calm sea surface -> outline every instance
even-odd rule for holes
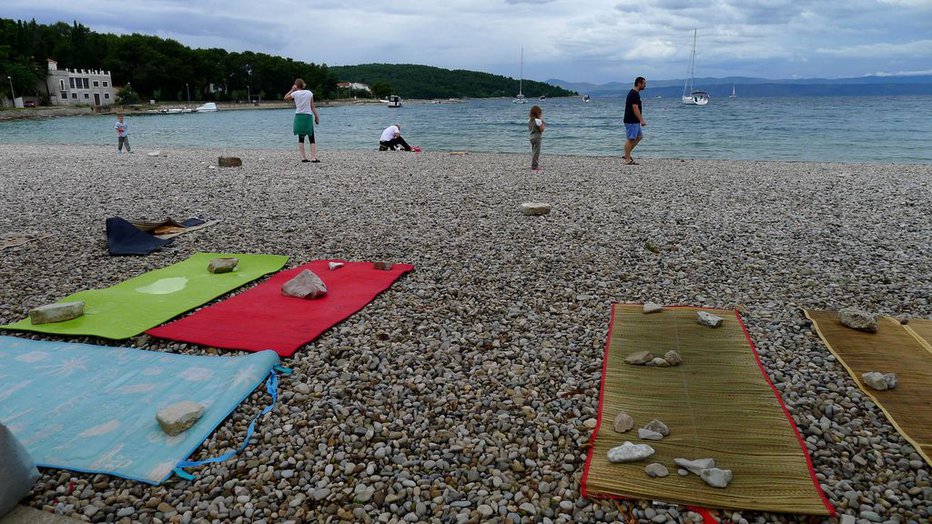
[[[648,124],[636,156],[678,158],[797,160],[811,161],[932,163],[932,96],[894,97],[716,98],[706,107],[685,106],[675,98],[650,98],[649,90],[644,93],[644,111]],[[397,110],[377,105],[320,108],[321,124],[317,128],[317,140],[322,153],[328,150],[375,149],[381,129],[396,121],[402,124],[404,138],[428,151],[528,152],[526,120],[530,104],[522,106],[503,99],[478,99],[456,104],[410,103]],[[132,146],[140,151],[171,147],[200,147],[292,149],[295,140],[291,133],[292,110],[247,110],[197,114],[157,115],[129,115]],[[624,132],[621,122],[623,99],[595,97],[588,105],[577,98],[541,100],[547,125],[542,154],[621,155]],[[0,143],[103,144],[116,144],[112,116],[84,116],[25,121],[0,121]]]

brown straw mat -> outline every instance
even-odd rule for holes
[[[892,425],[912,444],[928,463],[932,465],[932,391],[932,354],[928,342],[932,328],[926,321],[911,321],[908,327],[889,317],[878,318],[878,333],[868,333],[849,328],[841,324],[836,313],[832,311],[807,311],[806,315],[813,321],[816,331],[830,350],[851,375],[857,385],[878,405]],[[871,371],[897,374],[897,384],[895,388],[883,391],[878,391],[866,386],[860,376]]]
[[[919,339],[926,349],[932,352],[932,320],[916,319],[909,321],[909,324],[904,328]]]
[[[643,314],[641,305],[618,305],[613,308],[613,324],[606,353],[598,424],[583,479],[583,494],[592,497],[630,497],[720,508],[826,515],[834,512],[815,482],[806,452],[777,395],[764,375],[742,325],[734,311],[706,310],[725,319],[722,326],[714,329],[697,324],[695,308],[667,308],[656,314]],[[725,489],[710,487],[696,475],[678,476],[674,459],[715,458],[716,467],[733,470],[733,480]],[[627,441],[650,444],[657,453],[643,462],[614,465],[607,460],[606,451]],[[643,350],[662,357],[668,350],[676,350],[684,361],[677,367],[647,367],[624,364],[625,356]],[[636,430],[656,418],[670,427],[670,434],[661,441],[639,440]],[[622,410],[634,417],[635,428],[621,435],[613,430],[614,418]],[[643,468],[651,462],[663,463],[671,473],[667,478],[649,478]]]

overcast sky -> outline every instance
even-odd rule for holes
[[[98,32],[152,34],[177,40],[192,47],[219,47],[234,51],[253,50],[311,62],[338,65],[375,62],[421,64],[486,71],[518,77],[521,47],[525,47],[524,78],[595,82],[630,81],[636,74],[659,80],[685,77],[694,29],[699,29],[696,76],[747,76],[769,78],[847,77],[874,74],[932,73],[932,0],[587,0],[383,0],[379,1],[303,0],[2,0],[1,17],[42,21],[78,21]]]

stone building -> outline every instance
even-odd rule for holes
[[[58,69],[56,60],[48,59],[48,71],[45,88],[51,105],[78,105],[107,106],[115,103],[115,96],[110,72],[97,70],[81,70]]]

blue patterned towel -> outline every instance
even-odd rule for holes
[[[223,420],[267,377],[280,360],[274,351],[265,351],[245,356],[189,356],[125,348],[38,341],[0,336],[0,422],[7,426],[26,448],[39,466],[113,475],[157,485],[168,478],[176,466],[190,456]],[[183,400],[192,400],[205,406],[204,414],[192,428],[174,437],[163,432],[155,419],[160,408]]]

